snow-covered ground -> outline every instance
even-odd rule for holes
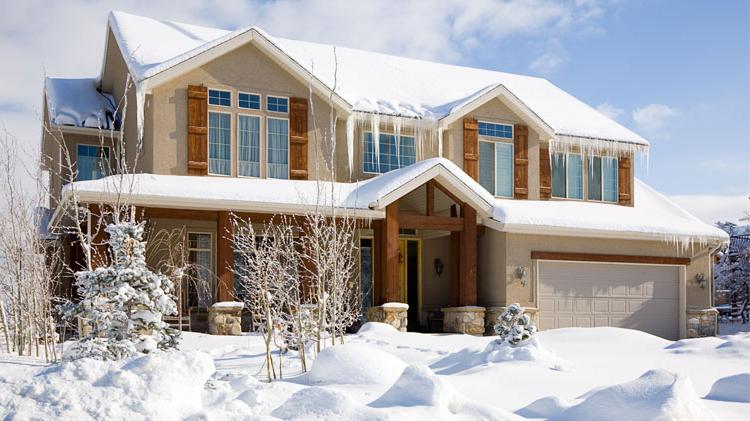
[[[309,374],[302,374],[294,351],[283,356],[283,380],[269,384],[258,380],[265,374],[263,344],[258,336],[224,337],[185,333],[180,352],[146,356],[119,363],[83,361],[50,366],[33,359],[0,355],[0,418],[43,419],[182,419],[238,419],[271,417],[289,419],[517,419],[525,418],[571,420],[594,419],[697,419],[745,419],[750,409],[750,333],[672,342],[637,331],[613,328],[561,329],[538,333],[538,343],[517,350],[494,344],[494,338],[436,334],[399,333],[387,325],[367,324],[359,334],[347,336],[347,345],[327,348],[318,355]]]

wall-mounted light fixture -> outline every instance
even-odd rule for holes
[[[518,266],[515,271],[516,278],[517,277],[520,281],[522,286],[526,286],[527,272],[526,268],[522,266]]]
[[[696,283],[700,288],[705,289],[707,284],[707,281],[704,274],[702,273],[697,273],[694,278]]]
[[[434,267],[435,271],[438,276],[442,276],[441,275],[444,269],[444,265],[441,259],[440,258],[436,258],[434,261]]]

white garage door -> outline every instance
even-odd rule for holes
[[[661,266],[567,262],[543,262],[539,262],[539,290],[540,330],[565,327],[589,327],[612,326],[636,329],[669,339],[679,339],[679,269],[675,266]]]

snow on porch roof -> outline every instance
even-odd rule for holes
[[[338,63],[336,93],[355,111],[439,120],[455,113],[459,114],[470,105],[492,90],[501,87],[505,88],[559,137],[615,141],[631,145],[641,152],[649,147],[646,140],[544,79],[481,69],[430,62],[336,46],[336,54]],[[130,70],[137,81],[142,81],[248,33],[262,37],[330,89],[334,86],[334,46],[273,37],[256,27],[230,31],[158,20],[114,11],[110,15],[109,24]]]
[[[111,95],[97,91],[97,79],[93,78],[68,79],[63,78],[46,78],[45,83],[45,90],[50,124],[68,126],[102,129],[111,129],[115,109],[114,100]]]

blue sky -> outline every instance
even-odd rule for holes
[[[336,44],[444,62],[543,76],[585,102],[601,110],[651,141],[650,165],[637,167],[638,176],[705,220],[738,219],[750,205],[750,2],[743,0],[708,1],[686,0],[479,0],[469,1],[437,0],[433,2],[376,0],[358,3],[344,0],[270,1],[183,0],[178,9],[165,2],[72,0],[64,2],[30,0],[5,4],[0,20],[0,53],[13,59],[0,70],[0,123],[29,147],[31,156],[39,138],[39,111],[43,74],[73,77],[97,75],[100,66],[107,12],[116,9],[159,18],[231,29],[257,24],[273,35]]]

